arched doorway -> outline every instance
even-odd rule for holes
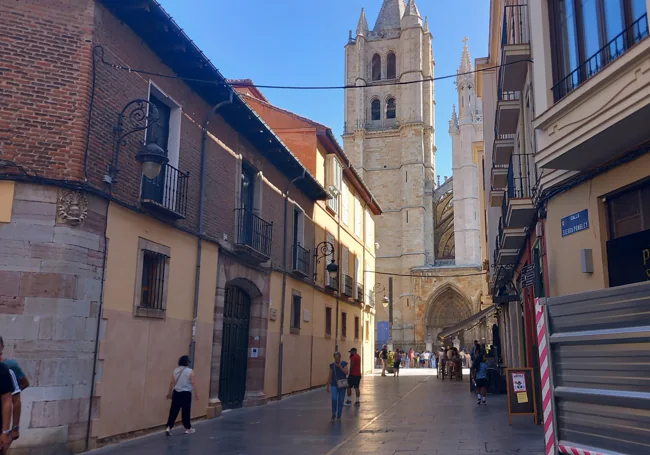
[[[438,341],[438,334],[446,328],[454,325],[469,317],[473,314],[471,302],[467,297],[452,285],[447,285],[440,289],[431,298],[426,322],[427,330],[434,340]],[[467,340],[460,334],[461,345],[467,346]]]
[[[221,363],[219,385],[219,396],[223,409],[231,409],[241,407],[244,400],[246,390],[250,317],[251,298],[244,290],[236,286],[228,285],[225,289],[225,295],[223,325],[223,334],[221,354]]]

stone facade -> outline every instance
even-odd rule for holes
[[[70,222],[70,206],[65,203],[71,193],[55,187],[16,182],[10,223],[0,223],[0,335],[5,339],[5,357],[16,359],[29,377],[31,385],[22,395],[21,438],[12,445],[17,455],[31,446],[47,443],[55,453],[83,449],[86,435],[97,333],[103,334],[103,326],[98,327],[98,315],[103,267],[104,231],[106,220],[106,202],[94,196],[74,192],[74,199],[82,201],[87,210],[82,221]],[[93,414],[98,410],[94,404]]]

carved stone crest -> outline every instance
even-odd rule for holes
[[[70,190],[64,190],[58,201],[58,214],[61,221],[74,225],[78,225],[82,223],[87,216],[88,210],[88,201],[86,197],[82,192]]]

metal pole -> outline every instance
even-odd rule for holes
[[[394,342],[393,337],[392,329],[393,325],[393,277],[389,277],[389,339],[392,343]]]

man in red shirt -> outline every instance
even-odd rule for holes
[[[352,406],[351,398],[351,394],[353,387],[356,391],[356,399],[355,406],[360,406],[360,388],[359,388],[362,375],[361,370],[361,358],[356,348],[353,348],[349,351],[350,355],[350,361],[349,365],[350,371],[348,378],[347,400],[345,404],[347,406]]]

